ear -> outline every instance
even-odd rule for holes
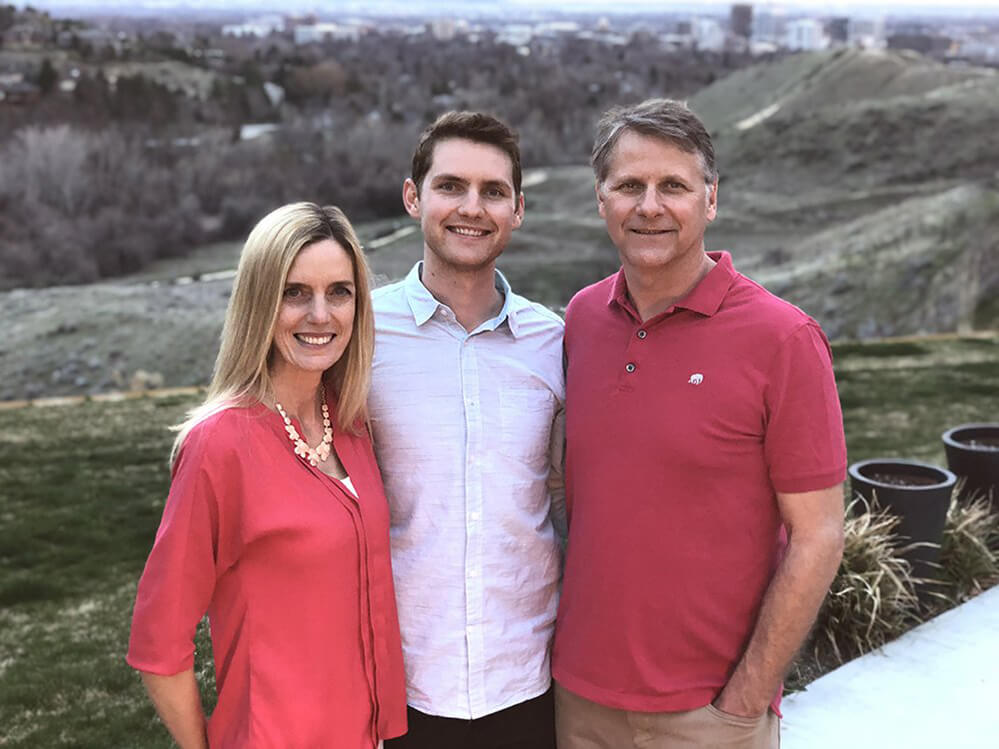
[[[606,218],[605,211],[605,206],[603,196],[601,190],[601,183],[598,178],[595,182],[595,190],[598,206],[598,210],[599,214],[602,218]]]
[[[522,223],[524,217],[525,207],[525,201],[524,194],[521,192],[517,197],[513,219],[513,229],[517,229]]]
[[[717,214],[718,182],[717,177],[708,187],[707,203],[706,210],[706,217],[709,222],[714,220]]]
[[[420,220],[419,191],[415,183],[411,178],[407,178],[404,182],[402,192],[402,199],[407,213],[412,217]]]

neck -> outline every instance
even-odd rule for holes
[[[682,257],[671,263],[652,269],[637,267],[622,263],[630,297],[642,322],[658,315],[689,294],[716,264],[703,250],[698,253],[693,253],[691,258]]]
[[[432,252],[425,251],[421,280],[423,284],[438,301],[448,306],[454,313],[459,323],[468,331],[472,331],[483,322],[492,318],[502,309],[504,298],[495,285],[495,264],[490,262],[487,266],[466,270],[441,263]]]
[[[288,415],[296,418],[302,423],[311,423],[317,420],[321,411],[319,402],[322,383],[322,372],[287,371],[281,364],[276,364],[271,370],[271,383],[273,399],[281,404]]]

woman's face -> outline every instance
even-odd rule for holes
[[[297,255],[287,276],[273,338],[271,371],[273,376],[294,375],[310,372],[322,373],[341,358],[350,340],[355,312],[354,268],[350,256],[339,243],[331,239],[324,239],[305,246]]]

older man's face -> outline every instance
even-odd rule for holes
[[[628,131],[621,135],[610,154],[610,167],[606,178],[596,186],[600,214],[605,220],[609,236],[618,249],[623,265],[637,272],[662,270],[690,259],[690,254],[703,252],[705,230],[716,214],[717,183],[706,184],[702,159],[698,153],[689,153],[663,139]]]

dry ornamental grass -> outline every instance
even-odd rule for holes
[[[854,513],[854,506],[858,500],[847,507],[844,525],[844,552],[840,567],[818,617],[814,633],[814,656],[821,662],[833,661],[840,663],[877,648],[909,629],[917,619],[918,605],[916,586],[919,581],[913,577],[911,564],[899,556],[899,543],[894,531],[899,519],[883,511]]]
[[[942,544],[940,562],[944,578],[951,587],[948,596],[954,604],[961,603],[975,596],[999,582],[999,515],[994,511],[990,499],[980,495],[960,504],[957,500],[961,488],[959,484],[955,489],[949,509]]]

